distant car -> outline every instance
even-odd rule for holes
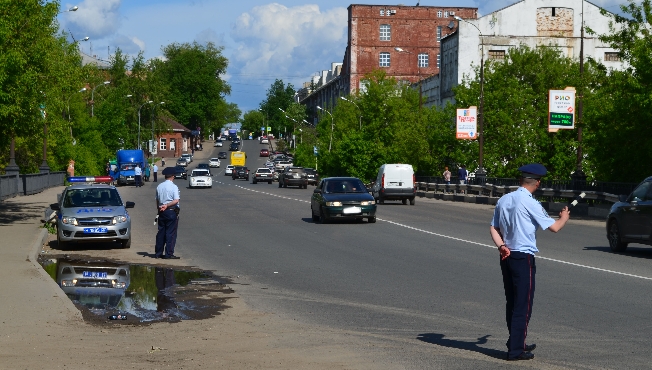
[[[175,166],[175,178],[180,178],[187,179],[187,171],[185,167],[186,166]]]
[[[303,168],[306,173],[306,177],[309,185],[317,185],[319,182],[319,175],[317,171],[315,169],[311,168]]]
[[[231,165],[227,165],[227,167],[225,169],[225,176],[232,175],[233,170],[235,166]]]
[[[262,144],[268,144],[269,142],[268,138],[264,137],[263,137],[260,142]]]
[[[258,168],[255,173],[254,173],[252,182],[255,184],[258,182],[268,182],[268,184],[272,184],[273,180],[273,172],[268,168]]]
[[[247,167],[243,166],[235,166],[232,172],[232,178],[233,180],[238,179],[244,179],[248,181],[249,179],[249,170]]]
[[[218,159],[227,159],[227,152],[219,152],[218,155]]]
[[[219,158],[211,158],[209,161],[209,165],[210,167],[214,167],[219,168],[221,164]]]
[[[239,146],[236,142],[232,142],[229,146],[229,151],[238,151],[239,147]]]
[[[322,179],[313,193],[311,200],[311,212],[313,221],[317,222],[326,223],[334,219],[362,219],[366,218],[369,223],[376,223],[376,203],[373,197],[369,192],[360,179],[352,177],[333,177]]]
[[[180,166],[185,167],[188,165],[188,161],[184,158],[179,158],[176,163],[176,166]]]
[[[275,163],[275,170],[278,171],[282,171],[287,167],[288,167],[292,166],[292,162],[288,161],[280,161]]]
[[[181,155],[181,158],[185,158],[189,164],[190,163],[193,161],[193,156],[189,153],[185,153]]]
[[[269,150],[267,149],[261,149],[260,152],[260,157],[268,157],[269,155]]]
[[[214,146],[215,147],[222,147],[223,145],[223,141],[218,139],[218,140],[215,141]]]
[[[634,191],[629,195],[620,195],[619,201],[613,204],[608,215],[606,225],[607,237],[609,241],[610,249],[615,252],[624,252],[627,248],[629,243],[635,243],[647,245],[652,245],[652,177],[648,177],[636,187]]]
[[[209,171],[209,175],[210,173],[210,167],[208,163],[202,163],[198,164],[196,168],[199,169],[205,169]]]
[[[305,189],[307,188],[308,182],[305,171],[302,167],[296,167],[288,166],[279,174],[278,179],[279,183],[279,187],[297,186]]]
[[[189,180],[189,188],[200,187],[212,187],[212,178],[210,173],[208,169],[203,168],[201,169],[195,169],[191,172]]]

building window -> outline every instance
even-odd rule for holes
[[[441,10],[437,12],[437,17],[440,18],[442,17],[442,11]]]
[[[441,59],[441,55],[439,53],[437,56],[437,68],[440,68]]]
[[[437,26],[436,35],[436,41],[439,42],[440,42],[442,34],[442,26]]]
[[[619,62],[622,60],[617,52],[605,52],[604,59],[604,61],[608,61]]]
[[[391,26],[388,24],[381,24],[380,27],[380,41],[391,41]]]
[[[447,18],[448,18],[449,14],[448,11],[445,11],[444,13],[444,17]]]
[[[379,56],[379,63],[380,67],[390,67],[390,53],[388,52],[381,52]]]
[[[421,68],[430,66],[429,65],[429,55],[426,53],[422,53],[418,54],[418,66]]]
[[[160,141],[160,150],[168,150],[166,149],[167,147],[167,139],[165,138],[161,138]]]
[[[489,50],[488,54],[488,58],[490,59],[499,60],[504,60],[505,58],[505,51],[503,50]]]
[[[171,139],[170,142],[170,150],[173,151],[176,149],[176,141],[175,139]]]
[[[384,16],[385,14],[385,13],[384,9],[381,9],[380,12],[380,16]]]

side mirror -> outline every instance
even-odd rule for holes
[[[628,195],[621,194],[620,196],[619,194],[619,198],[618,198],[620,202],[627,202],[628,196]]]
[[[135,203],[130,201],[127,201],[125,204],[125,208],[133,208],[135,207]]]
[[[60,210],[60,207],[58,203],[54,203],[49,205],[50,209],[55,210]]]
[[[322,190],[318,188],[314,189],[313,193],[317,193],[321,194],[322,192]]]

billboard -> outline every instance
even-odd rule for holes
[[[559,129],[574,129],[575,103],[575,91],[568,87],[567,90],[549,90],[549,131],[555,131]]]
[[[457,139],[466,140],[473,140],[477,139],[477,108],[474,106],[468,108],[462,109],[457,109],[456,122],[457,122],[456,137]]]

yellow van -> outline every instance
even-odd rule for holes
[[[246,152],[236,151],[231,153],[231,165],[236,166],[245,166],[246,164]]]

